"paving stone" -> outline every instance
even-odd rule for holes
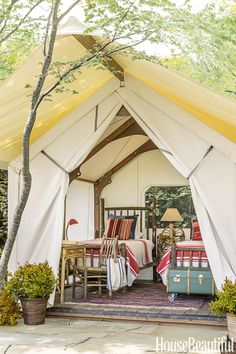
[[[165,324],[160,324],[113,321],[95,321],[74,319],[58,318],[47,318],[45,325],[37,326],[28,326],[24,325],[22,319],[16,326],[10,327],[1,327],[0,338],[0,354],[35,354],[39,353],[48,354],[73,354],[77,353],[90,354],[139,354],[156,353],[156,339],[162,337],[166,340],[186,340],[187,337],[193,337],[197,340],[209,340],[226,335],[226,330],[218,327]],[[219,354],[217,352],[212,354]]]

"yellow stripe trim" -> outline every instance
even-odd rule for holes
[[[167,91],[140,76],[130,72],[130,74],[150,87],[160,94],[176,104],[188,112],[192,114],[197,118],[207,125],[223,135],[230,140],[236,144],[236,118],[235,121],[235,125],[223,121],[218,117],[214,115],[207,113],[188,103],[184,100],[179,98]]]

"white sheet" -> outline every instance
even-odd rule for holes
[[[142,267],[149,263],[153,261],[152,256],[152,250],[154,246],[152,241],[144,239],[140,240],[120,240],[119,243],[125,243],[129,248],[132,252],[136,260],[139,267]],[[148,260],[146,259],[145,252],[145,246],[146,244],[146,248]]]

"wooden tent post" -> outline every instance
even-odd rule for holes
[[[97,180],[94,184],[94,216],[95,234],[95,238],[98,238],[100,235],[100,225],[101,227],[100,214],[101,209],[100,206],[100,197],[103,190],[106,186],[112,182],[111,177],[129,163],[139,155],[145,152],[150,151],[157,149],[157,148],[151,140],[148,140],[142,145],[124,159],[116,165],[105,174]]]
[[[99,238],[100,237],[101,225],[101,201],[100,199],[102,191],[106,186],[112,182],[111,177],[111,173],[108,173],[94,183],[94,222],[95,234],[95,238]]]
[[[157,199],[153,198],[151,206],[152,212],[152,240],[155,245],[156,243],[156,226],[157,228],[156,221],[156,200]]]
[[[157,257],[156,251],[157,249],[156,229],[157,225],[156,224],[156,198],[153,198],[152,202],[150,208],[151,206],[152,216],[152,240],[155,246],[153,250],[153,259],[156,259]],[[153,281],[157,281],[157,279],[156,264],[153,268]]]
[[[100,212],[101,220],[100,218],[101,222],[101,237],[104,234],[105,230],[105,200],[106,199],[102,198],[100,200],[101,214]]]

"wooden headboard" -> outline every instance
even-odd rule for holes
[[[102,197],[101,202],[101,218],[100,227],[101,225],[100,235],[103,235],[105,230],[106,221],[111,214],[116,215],[138,215],[138,228],[140,232],[145,232],[146,239],[152,240],[155,246],[156,240],[156,203],[154,199],[149,206],[145,207],[135,206],[137,207],[127,207],[129,206],[121,207],[105,207],[105,201]],[[151,223],[151,232],[149,227]]]

